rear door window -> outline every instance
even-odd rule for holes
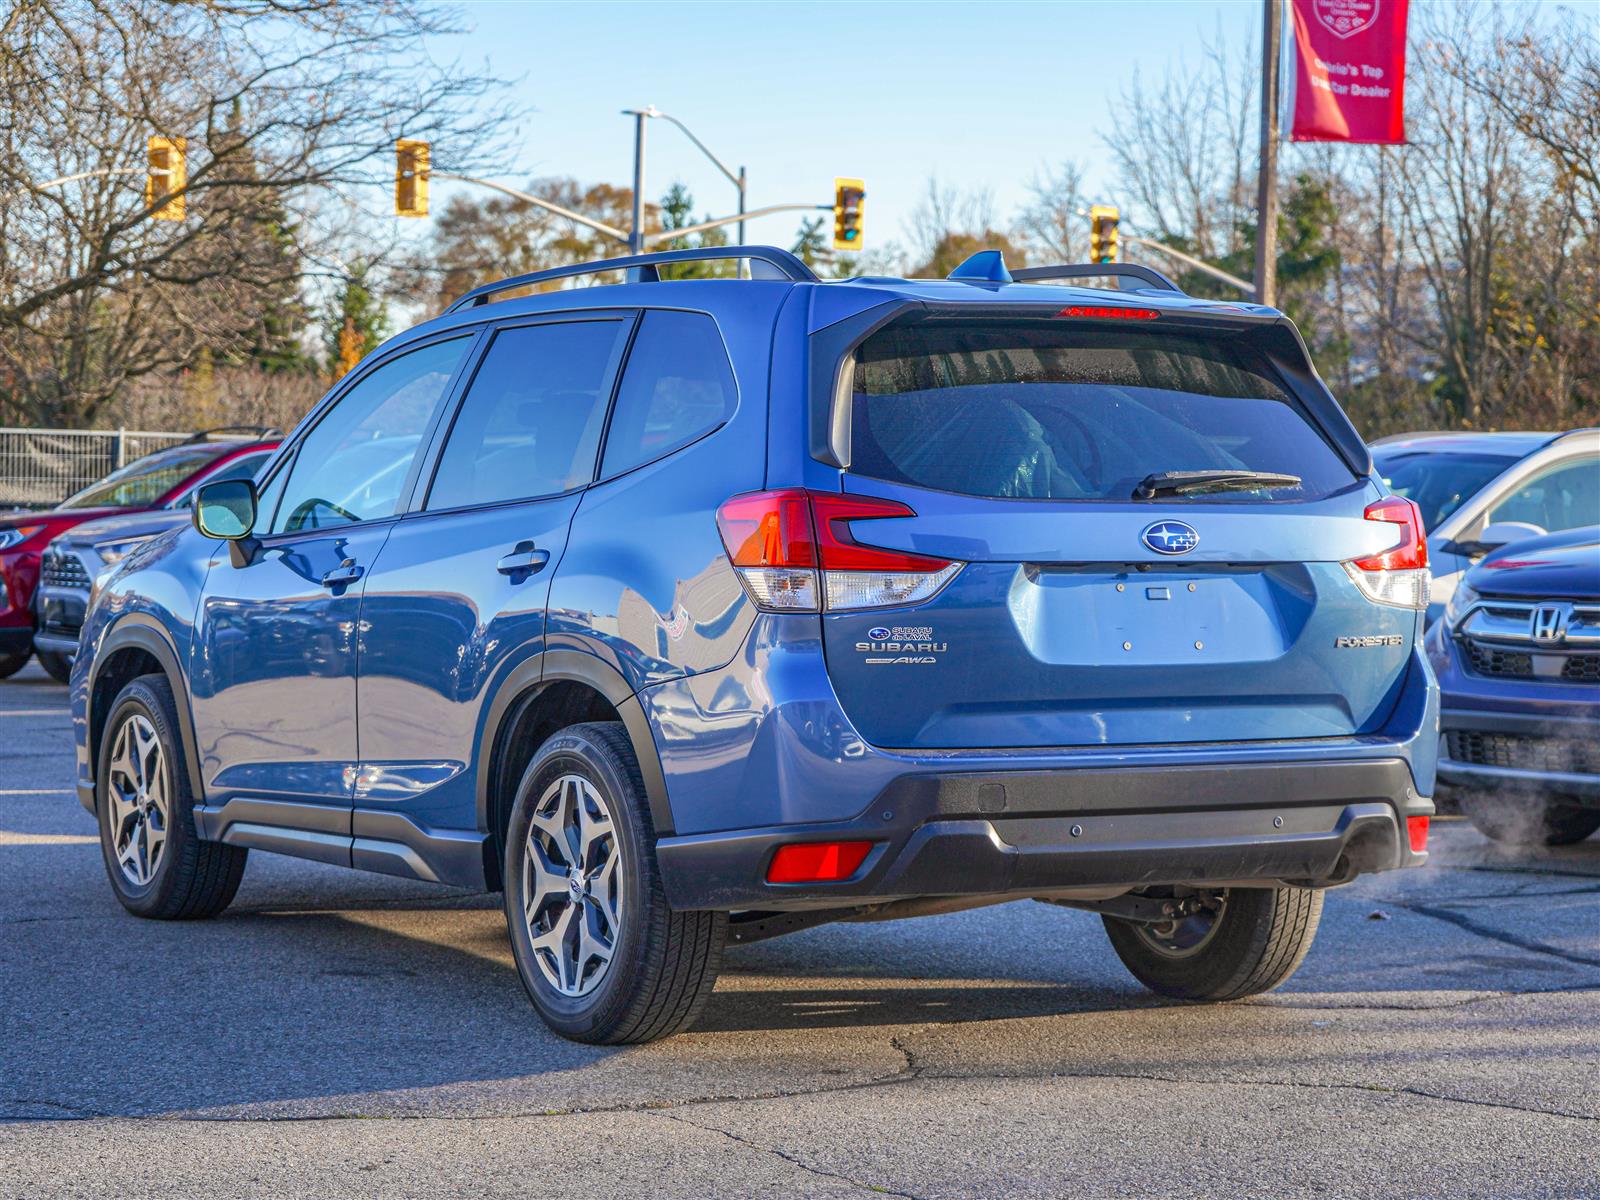
[[[852,472],[900,483],[979,497],[1076,501],[1128,501],[1146,475],[1169,471],[1248,470],[1300,476],[1299,487],[1172,496],[1169,501],[1217,503],[1319,498],[1354,483],[1355,477],[1253,350],[1234,342],[1179,333],[1088,329],[1051,321],[973,322],[892,326],[868,338],[855,352],[852,406]]]
[[[452,425],[426,505],[433,510],[560,494],[593,481],[601,430],[628,324],[621,320],[603,319],[507,327],[498,330],[475,374]]]
[[[629,357],[606,438],[602,475],[608,477],[657,459],[717,428],[731,416],[736,403],[735,382],[725,347],[715,322],[706,314],[660,310],[646,312]]]

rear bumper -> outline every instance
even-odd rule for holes
[[[59,654],[71,659],[75,657],[79,649],[79,640],[76,636],[45,630],[39,630],[34,634],[33,641],[34,648],[39,651]]]
[[[683,909],[799,909],[927,896],[1035,894],[1068,888],[1131,888],[1163,884],[1338,883],[1359,873],[1422,865],[1428,854],[1410,851],[1404,818],[1433,814],[1433,803],[1417,794],[1408,764],[1396,758],[1350,762],[968,774],[922,775],[896,780],[858,820],[663,838],[656,847],[665,889],[672,907]],[[766,883],[767,867],[780,844],[837,840],[871,840],[873,849],[854,878],[837,884],[777,885]]]

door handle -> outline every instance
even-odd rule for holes
[[[321,579],[321,584],[326,587],[339,587],[348,585],[360,579],[364,573],[364,569],[354,563],[354,559],[346,559],[340,566],[329,571]]]
[[[499,559],[496,568],[499,573],[507,575],[516,575],[520,573],[534,574],[543,569],[549,559],[549,552],[537,548],[531,540],[518,543],[512,551]]]

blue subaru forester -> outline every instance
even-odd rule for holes
[[[141,546],[97,586],[72,681],[79,797],[98,819],[110,883],[124,907],[147,918],[209,917],[228,906],[251,848],[503,893],[515,960],[534,1005],[556,1031],[589,1042],[647,1041],[689,1027],[712,990],[724,947],[832,921],[890,919],[1031,898],[1101,914],[1117,955],[1151,989],[1190,1000],[1226,1000],[1271,989],[1291,975],[1312,942],[1326,886],[1423,861],[1435,774],[1438,691],[1418,646],[1429,578],[1418,510],[1377,483],[1366,447],[1316,374],[1292,323],[1271,308],[1189,299],[1154,272],[1131,265],[1008,269],[988,251],[940,281],[865,278],[825,284],[782,250],[745,247],[648,255],[549,271],[485,287],[378,349],[312,410],[258,478],[204,488],[192,525]],[[674,280],[688,259],[731,277]],[[581,275],[605,286],[550,291]]]

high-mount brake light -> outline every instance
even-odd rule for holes
[[[804,489],[780,489],[734,496],[718,508],[717,525],[730,560],[752,600],[762,609],[777,611],[838,611],[917,604],[932,597],[960,571],[962,562],[863,544],[854,537],[851,521],[915,517],[915,510],[900,502],[880,498],[808,491]]]
[[[1346,572],[1368,599],[1387,606],[1424,610],[1428,606],[1431,584],[1425,531],[1419,507],[1411,500],[1400,497],[1388,497],[1368,505],[1364,512],[1364,519],[1399,526],[1401,531],[1399,540],[1383,552],[1342,563]]]
[[[1064,318],[1112,319],[1127,320],[1147,320],[1158,319],[1161,314],[1155,309],[1118,306],[1068,306],[1059,311],[1057,316]]]

